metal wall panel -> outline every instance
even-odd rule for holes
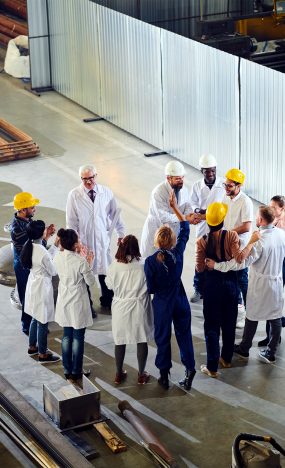
[[[238,110],[239,106],[238,85],[238,58],[223,52],[166,31],[162,31],[162,69],[164,124],[164,140],[163,149],[179,159],[197,168],[200,154],[211,152],[217,157],[219,170],[222,174],[230,167],[238,167],[239,157],[239,127]]]
[[[47,87],[51,86],[50,62],[49,51],[48,22],[46,4],[46,0],[27,0],[28,23],[29,29],[29,49],[31,73],[31,88],[36,88]]]
[[[102,104],[102,115],[113,123],[152,144],[158,147],[162,147],[162,101],[161,78],[160,30],[152,26],[98,5],[100,57]]]
[[[53,85],[56,90],[95,113],[101,114],[100,78],[99,63],[98,35],[97,30],[97,10],[98,6],[88,0],[49,0],[50,34]]]
[[[241,64],[241,167],[246,175],[246,189],[252,197],[266,204],[274,194],[285,194],[285,133],[284,128],[285,116],[284,111],[285,89],[285,79],[283,74],[242,59]]]

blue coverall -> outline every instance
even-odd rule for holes
[[[180,231],[177,240],[177,244],[172,250],[159,250],[165,255],[165,260],[163,263],[157,260],[157,255],[158,251],[146,259],[145,264],[145,270],[148,292],[154,295],[152,303],[154,314],[154,330],[155,340],[157,347],[157,354],[155,362],[156,367],[161,371],[168,371],[172,367],[171,358],[171,329],[173,321],[177,342],[180,350],[181,360],[185,367],[189,370],[194,370],[195,364],[191,328],[191,314],[190,305],[188,300],[181,279],[183,267],[183,255],[189,236],[190,229],[187,220],[180,223]]]

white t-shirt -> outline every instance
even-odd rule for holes
[[[239,226],[244,222],[253,222],[253,204],[251,200],[244,192],[240,192],[236,197],[232,199],[226,195],[222,202],[228,205],[228,211],[224,221],[224,228],[227,230],[231,230]],[[241,248],[244,248],[247,244],[250,238],[251,232],[251,228],[250,231],[245,233],[239,234]]]

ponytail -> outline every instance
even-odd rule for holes
[[[28,240],[27,240],[22,249],[20,256],[20,261],[23,267],[24,268],[31,269],[32,267],[32,258],[33,248],[33,244],[31,239],[30,239]]]
[[[42,220],[38,220],[36,221],[31,221],[27,228],[27,234],[29,238],[24,245],[21,252],[20,257],[20,261],[23,267],[31,270],[32,266],[33,240],[37,240],[42,238],[44,233],[45,228],[45,224]]]

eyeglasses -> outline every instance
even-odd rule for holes
[[[95,175],[88,177],[83,178],[85,177],[81,177],[81,180],[85,182],[90,181],[92,181],[95,177]]]
[[[231,184],[223,183],[223,185],[225,188],[232,189],[236,187],[236,184]]]

